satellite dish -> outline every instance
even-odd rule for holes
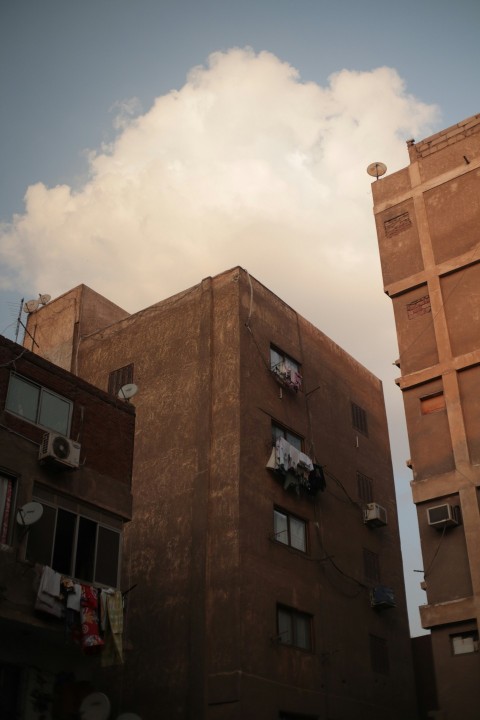
[[[25,313],[31,313],[37,310],[39,306],[39,300],[33,299],[28,301],[24,303],[23,309]]]
[[[128,713],[123,713],[117,717],[117,720],[141,720],[140,716],[135,713],[134,713],[126,712]]]
[[[107,720],[110,714],[110,702],[108,698],[105,694],[98,692],[94,692],[84,698],[80,706],[79,716],[81,720]]]
[[[18,524],[22,526],[29,526],[35,523],[42,517],[43,513],[43,506],[38,502],[33,501],[27,503],[20,508],[17,512],[16,519]]]
[[[135,395],[138,391],[138,387],[134,383],[130,383],[122,386],[117,394],[118,399],[128,400]]]
[[[51,299],[51,295],[47,294],[40,294],[39,297],[39,303],[42,305],[46,305]]]
[[[370,164],[367,168],[367,173],[377,179],[385,174],[387,170],[387,166],[383,163],[379,162],[375,162]]]

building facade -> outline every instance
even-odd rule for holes
[[[136,429],[133,484],[134,514],[125,534],[124,572],[134,589],[130,595],[122,693],[115,710],[134,707],[143,720],[166,717],[172,720],[309,720],[416,717],[411,656],[393,478],[382,387],[377,378],[241,268],[234,268],[131,316],[101,299],[102,316],[95,317],[96,294],[82,285],[29,316],[28,330],[38,343],[34,350],[63,363],[89,382],[115,394],[124,383],[135,384]]]
[[[373,183],[372,190],[385,292],[392,298],[398,339],[401,376],[398,383],[403,395],[411,454],[413,500],[417,507],[424,566],[424,580],[427,602],[420,610],[423,627],[431,629],[439,702],[438,717],[471,719],[480,717],[478,630],[480,607],[480,513],[479,509],[480,453],[480,114],[417,143],[408,140],[409,166]]]
[[[127,589],[121,574],[122,537],[124,525],[130,520],[132,511],[131,481],[135,416],[133,408],[7,339],[0,336],[0,715],[3,720],[68,720],[75,716],[84,697],[104,686],[103,675],[118,677],[121,661],[107,644],[109,633],[92,629],[103,590],[123,606],[121,591]],[[84,631],[87,597],[92,605],[90,630]]]

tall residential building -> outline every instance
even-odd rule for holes
[[[81,701],[95,689],[102,673],[118,675],[121,664],[121,650],[117,654],[106,616],[103,616],[103,633],[97,621],[101,598],[121,609],[115,632],[122,646],[122,592],[127,589],[121,576],[122,535],[132,512],[131,482],[135,417],[134,408],[7,339],[0,338],[0,720],[65,720],[77,716]]]
[[[480,609],[480,523],[479,500],[480,470],[480,115],[475,115],[420,142],[407,141],[410,166],[374,182],[372,188],[385,292],[392,298],[399,347],[400,387],[403,394],[411,456],[413,498],[417,508],[424,567],[423,585],[428,602],[419,609],[423,626],[431,630],[439,702],[438,717],[463,720],[480,718],[480,658],[478,640]]]
[[[34,351],[59,362],[98,387],[116,394],[122,386],[135,384],[136,428],[133,481],[134,513],[125,538],[124,585],[130,587],[124,665],[120,681],[114,674],[110,686],[103,686],[116,712],[130,710],[145,720],[283,720],[415,719],[412,665],[394,487],[382,386],[378,379],[249,274],[238,266],[131,316],[81,285],[29,316],[27,346],[35,339]]]

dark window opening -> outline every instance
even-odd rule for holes
[[[56,572],[88,582],[93,582],[114,587],[118,584],[118,573],[120,554],[120,532],[105,526],[92,519],[64,509],[54,507],[42,501],[43,513],[39,521],[30,527],[26,555],[28,561],[52,567]]]
[[[357,491],[358,497],[362,503],[368,504],[374,502],[373,491],[373,480],[369,477],[357,471]]]
[[[108,383],[108,392],[113,395],[117,396],[119,391],[124,385],[133,383],[134,369],[134,363],[129,364],[111,372],[110,371]]]
[[[312,616],[308,614],[300,612],[295,609],[279,605],[277,608],[277,636],[280,643],[308,651],[312,651]]]
[[[373,583],[379,583],[381,578],[380,577],[380,568],[379,555],[376,553],[365,548],[364,548],[363,552],[364,570],[364,575],[366,580]]]
[[[307,524],[304,520],[278,509],[274,509],[274,537],[276,541],[303,552],[307,552]]]
[[[10,544],[12,538],[13,526],[13,519],[15,503],[15,497],[16,485],[13,477],[2,474],[0,474],[0,544]]]
[[[369,635],[370,645],[370,651],[371,667],[374,672],[385,675],[389,673],[389,658],[387,641],[383,638],[373,635]]]

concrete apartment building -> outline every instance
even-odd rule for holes
[[[381,382],[333,342],[241,268],[234,268],[130,316],[85,286],[77,287],[29,316],[28,330],[38,344],[32,349],[102,389],[116,394],[124,383],[135,383],[136,430],[133,480],[134,514],[125,534],[124,577],[129,587],[128,631],[121,683],[113,682],[107,690],[115,712],[133,710],[144,720],[218,720],[411,719],[416,717],[410,645],[390,449]]]
[[[400,377],[398,383],[403,395],[411,454],[413,500],[417,507],[425,575],[424,580],[427,602],[420,610],[423,627],[431,629],[439,705],[437,718],[472,720],[480,717],[480,655],[478,651],[478,626],[480,614],[480,520],[479,503],[480,465],[480,114],[416,143],[408,140],[409,166],[372,184],[374,207],[385,291],[392,300],[398,337]]]
[[[131,481],[135,416],[133,408],[11,341],[0,336],[0,718],[6,720],[72,720],[83,698],[100,687],[103,674],[117,674],[121,659],[108,643],[111,633],[94,632],[93,613],[97,610],[102,588],[121,606],[124,586],[121,574],[122,537],[124,525],[130,520],[132,511]],[[92,605],[91,622],[86,620],[86,598]]]

